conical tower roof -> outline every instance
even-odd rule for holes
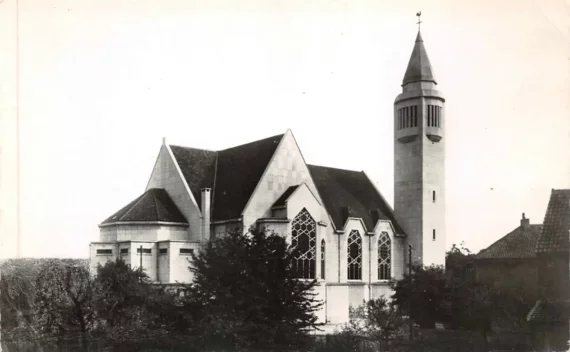
[[[414,47],[403,80],[403,85],[413,82],[424,81],[428,81],[437,84],[433,72],[426,50],[424,46],[422,37],[420,32],[418,31]]]

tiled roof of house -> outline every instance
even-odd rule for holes
[[[283,135],[279,135],[219,151],[212,151],[176,146],[170,147],[197,203],[201,205],[201,188],[212,188],[212,220],[215,221],[239,218],[276,149]]]
[[[542,229],[542,225],[536,224],[531,224],[526,227],[521,225],[491,245],[487,248],[482,250],[476,255],[476,259],[518,259],[531,258],[535,257],[535,249]]]
[[[378,220],[390,220],[398,234],[405,234],[398,224],[390,207],[382,197],[364,172],[352,171],[326,167],[312,165],[308,165],[309,170],[320,195],[323,199],[324,205],[332,219],[337,229],[342,229],[348,217],[355,217],[362,218],[368,231],[372,231]]]
[[[114,223],[141,221],[148,222],[163,222],[186,223],[188,222],[176,206],[168,194],[164,189],[153,188],[148,190],[136,199],[105,220],[102,225]]]
[[[540,253],[565,252],[569,250],[570,232],[570,189],[561,189],[557,190],[553,189],[551,194],[543,224],[543,228],[536,247],[536,252]]]

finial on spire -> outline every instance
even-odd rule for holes
[[[418,18],[418,23],[417,21],[418,27],[418,31],[420,31],[420,26],[422,22],[421,19],[421,11],[419,11],[416,15]]]

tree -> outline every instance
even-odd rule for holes
[[[322,303],[316,300],[312,290],[316,284],[315,280],[309,281],[296,279],[292,269],[292,248],[288,247],[285,239],[276,233],[252,228],[249,232],[235,231],[212,240],[207,247],[194,256],[190,269],[194,274],[194,281],[189,290],[189,303],[199,312],[194,314],[199,330],[198,334],[211,341],[217,340],[237,346],[246,346],[288,343],[304,336],[308,329],[317,328],[315,312],[320,308]]]
[[[392,286],[394,293],[392,296],[393,302],[403,314],[410,315],[412,319],[423,328],[434,328],[436,322],[445,321],[446,276],[443,267],[437,266],[424,267],[420,266],[413,266],[412,271],[412,281],[410,286],[409,274],[405,274],[403,279],[395,282]],[[411,301],[411,311],[409,305]]]
[[[36,280],[35,314],[37,318],[37,325],[41,331],[47,334],[61,334],[71,331],[79,331],[83,333],[88,331],[93,321],[92,298],[92,282],[87,263],[70,263],[55,259],[49,261],[42,265]]]

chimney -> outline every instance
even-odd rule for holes
[[[521,227],[526,228],[530,227],[529,226],[529,219],[525,217],[525,213],[523,213],[522,216],[521,223]]]
[[[211,214],[210,215],[211,207],[211,188],[202,188],[201,191],[201,200],[202,222],[202,241],[208,241],[210,238]]]

